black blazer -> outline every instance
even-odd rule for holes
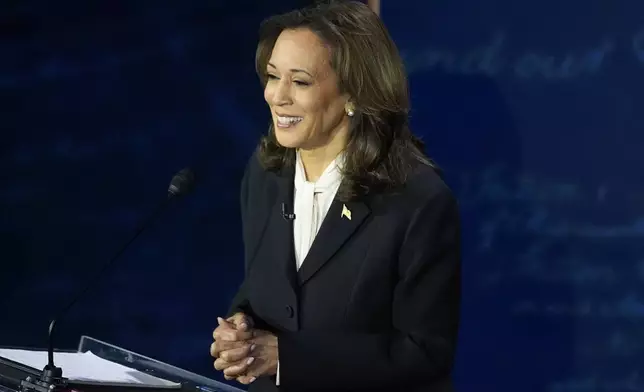
[[[242,182],[241,199],[245,256],[245,279],[233,301],[230,313],[242,311],[254,318],[256,327],[271,330],[277,335],[280,365],[280,387],[275,387],[275,377],[261,377],[250,386],[249,391],[418,391],[447,392],[453,390],[450,375],[454,358],[459,318],[460,288],[460,228],[457,204],[449,189],[431,167],[420,166],[401,189],[373,195],[362,200],[345,203],[335,199],[299,271],[295,268],[292,223],[283,217],[281,204],[293,205],[293,170],[285,169],[278,173],[264,170],[254,155],[248,165]],[[351,220],[342,215],[343,204],[351,211]]]

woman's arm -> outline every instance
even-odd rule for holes
[[[249,267],[247,258],[245,256],[244,261],[244,279],[232,301],[226,318],[230,317],[234,314],[240,312],[246,313],[250,311],[250,309],[245,282]],[[249,189],[249,185],[251,173],[250,172],[252,163],[252,159],[255,159],[254,154],[249,162],[246,166],[241,182],[240,191],[240,208],[243,238],[244,242],[246,241],[246,228],[243,226],[246,224]]]
[[[249,204],[249,197],[253,192],[257,192],[258,187],[260,188],[258,181],[258,173],[261,168],[255,151],[250,158],[245,168],[240,187],[240,206],[242,229],[242,233],[245,251],[244,260],[244,278],[232,300],[225,319],[228,319],[237,313],[242,313],[251,318],[253,327],[270,331],[276,330],[258,317],[253,310],[249,300],[247,284],[247,279],[250,268],[250,256],[248,253],[247,241],[252,236],[248,233],[257,228],[253,226],[254,220],[250,219]]]
[[[309,331],[278,334],[280,370],[280,389],[294,391],[313,386],[322,389],[344,388],[348,389],[423,384],[450,374],[454,358],[459,319],[460,289],[460,229],[457,204],[450,192],[445,190],[432,197],[416,212],[408,229],[399,258],[399,282],[394,292],[392,329],[390,333],[373,334]]]

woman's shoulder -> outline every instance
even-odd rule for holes
[[[251,197],[256,197],[260,194],[263,194],[273,189],[279,183],[280,179],[284,177],[280,171],[272,170],[269,169],[264,166],[258,151],[254,151],[248,159],[246,165],[243,176],[243,187],[245,187],[250,194]]]
[[[260,182],[264,181],[271,172],[264,167],[261,160],[259,151],[255,149],[247,160],[245,169],[244,176],[245,181],[250,182]]]
[[[451,189],[446,183],[442,177],[439,170],[436,166],[420,163],[411,168],[407,176],[405,181],[402,185],[384,193],[381,201],[387,204],[394,204],[399,206],[403,209],[413,211],[431,204],[433,205],[437,202],[441,204],[446,203],[451,204],[456,202],[455,197]]]
[[[406,182],[405,187],[407,189],[411,196],[420,198],[421,199],[426,199],[434,197],[438,195],[451,196],[452,192],[450,188],[444,180],[439,169],[435,165],[418,164],[411,172]]]
[[[263,170],[258,154],[257,150],[254,150],[246,162],[244,174],[244,179],[249,180],[263,174]]]
[[[285,160],[283,156],[278,156],[276,155],[268,157],[266,152],[261,150],[261,146],[258,146],[252,153],[247,162],[245,172],[248,177],[269,178],[276,176],[286,176],[294,169],[288,165],[283,163]]]

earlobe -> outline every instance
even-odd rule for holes
[[[348,102],[345,106],[345,111],[349,117],[353,117],[355,114],[355,106],[352,102]]]

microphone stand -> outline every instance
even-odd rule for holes
[[[188,168],[182,170],[174,176],[168,190],[168,196],[139,227],[135,233],[99,271],[93,278],[88,280],[88,284],[78,293],[73,298],[63,309],[56,318],[52,319],[49,325],[48,338],[48,363],[43,369],[42,373],[39,379],[29,376],[20,382],[20,390],[23,392],[61,392],[69,390],[67,379],[63,377],[63,369],[54,365],[54,334],[57,320],[61,318],[75,305],[77,301],[85,295],[101,277],[140,235],[151,222],[155,220],[166,207],[175,199],[193,191],[195,179],[194,173]]]

